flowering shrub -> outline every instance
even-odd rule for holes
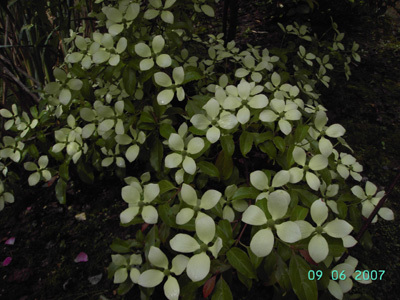
[[[156,286],[162,285],[167,299],[190,299],[203,284],[205,298],[213,292],[213,299],[233,299],[225,273],[232,272],[249,290],[254,279],[275,287],[275,292],[283,294],[291,290],[301,299],[315,299],[327,290],[338,300],[352,288],[351,278],[357,266],[357,259],[350,257],[343,264],[336,265],[336,260],[357,242],[350,233],[360,230],[361,215],[367,218],[383,196],[372,183],[361,184],[362,167],[351,154],[344,151],[352,151],[343,138],[346,130],[339,124],[329,124],[326,110],[319,102],[318,83],[328,86],[329,55],[308,52],[311,47],[300,46],[293,60],[250,45],[242,52],[232,40],[225,47],[221,35],[198,36],[195,31],[199,19],[214,15],[214,10],[208,1],[149,0],[148,4],[125,0],[121,0],[113,5],[102,5],[101,11],[92,14],[98,19],[98,31],[91,36],[83,36],[84,28],[70,34],[68,54],[64,64],[54,69],[55,82],[47,83],[39,107],[20,115],[16,105],[0,111],[5,121],[0,153],[2,173],[0,184],[0,208],[15,199],[6,189],[12,186],[11,163],[24,162],[25,170],[33,172],[27,180],[30,186],[56,178],[56,196],[64,204],[70,168],[75,168],[83,181],[93,183],[96,172],[108,176],[115,174],[126,182],[120,193],[127,206],[120,214],[121,226],[148,225],[137,231],[135,239],[114,241],[110,248],[120,253],[113,255],[108,274],[119,287],[119,294],[127,293],[134,285],[139,285],[143,298],[150,298]],[[308,42],[307,29],[296,24],[282,29]],[[330,280],[329,270],[345,270],[348,281]],[[343,36],[335,36],[331,49],[334,54],[344,49]],[[307,278],[309,270],[324,269],[324,277],[318,282]],[[393,214],[389,208],[381,208],[378,215],[385,220],[393,220]],[[313,68],[316,61],[320,65],[317,72]],[[34,140],[47,146],[36,147]]]

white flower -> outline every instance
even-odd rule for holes
[[[160,284],[163,280],[166,275],[167,279],[164,285],[164,293],[168,300],[178,300],[180,292],[180,288],[178,282],[175,277],[172,276],[171,273],[179,276],[186,268],[190,258],[180,254],[174,257],[171,264],[171,268],[168,267],[169,265],[167,256],[157,247],[151,246],[148,256],[148,259],[151,264],[156,267],[163,270],[151,269],[145,271],[139,276],[138,280],[138,284],[144,287],[149,288],[154,287]]]
[[[250,174],[250,180],[251,184],[258,190],[263,192],[256,197],[256,201],[267,197],[269,193],[273,191],[276,187],[280,187],[288,183],[290,178],[290,174],[289,171],[283,170],[280,171],[276,173],[272,181],[271,187],[269,184],[267,175],[263,172],[259,170],[255,171]]]
[[[149,224],[156,224],[158,219],[158,214],[157,209],[150,203],[160,194],[160,188],[158,184],[151,183],[146,185],[142,188],[142,187],[138,182],[134,181],[131,184],[122,188],[121,193],[123,200],[129,204],[129,207],[123,211],[120,215],[121,223],[125,224],[131,222],[136,215],[140,214],[145,222]]]
[[[215,236],[216,228],[214,220],[209,216],[199,211],[195,221],[196,234],[201,243],[189,235],[180,233],[170,240],[170,245],[173,250],[183,253],[187,253],[198,252],[190,258],[186,268],[187,275],[192,281],[196,282],[205,278],[208,274],[210,270],[210,266],[211,262],[209,256],[205,253],[209,250],[216,259],[222,247],[222,239],[218,237],[215,241],[213,245],[209,247],[208,244],[214,240]]]
[[[294,222],[300,227],[302,239],[309,237],[311,234],[315,233],[311,239],[308,246],[308,251],[312,259],[317,263],[321,262],[327,258],[329,250],[328,243],[322,234],[327,234],[332,237],[337,238],[343,238],[349,235],[353,229],[351,225],[345,221],[337,218],[336,219],[325,224],[324,223],[328,217],[328,208],[326,203],[319,199],[314,201],[310,208],[311,216],[317,227],[314,227],[306,221],[300,220]]]
[[[351,190],[354,195],[361,200],[362,210],[362,215],[366,218],[368,218],[385,194],[385,192],[381,191],[377,193],[377,187],[371,182],[367,181],[365,187],[365,191],[358,185],[354,186]],[[378,212],[379,216],[388,221],[394,219],[394,215],[392,210],[388,208],[384,207],[380,208]],[[378,219],[377,215],[373,218],[372,223],[376,223]]]
[[[267,197],[267,205],[268,211],[273,218],[269,221],[264,211],[259,207],[255,205],[249,206],[243,214],[242,217],[242,221],[248,224],[258,226],[263,226],[263,229],[259,230],[253,237],[250,243],[250,248],[255,255],[259,257],[265,257],[272,251],[275,239],[272,231],[272,227],[276,229],[278,237],[282,240],[288,243],[293,243],[298,241],[302,238],[299,226],[295,222],[289,221],[278,223],[275,222],[285,217],[290,203],[290,197],[288,193],[282,190],[271,192]]]
[[[187,207],[180,210],[176,216],[176,222],[179,226],[185,224],[191,220],[197,211],[201,209],[205,210],[209,210],[213,208],[220,200],[222,195],[219,191],[214,190],[210,190],[206,191],[200,199],[198,199],[195,189],[189,185],[184,183],[180,192],[181,197],[184,202],[194,208]]]

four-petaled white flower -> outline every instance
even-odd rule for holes
[[[249,83],[243,78],[237,87],[232,85],[227,86],[226,89],[228,96],[223,102],[222,105],[224,109],[236,111],[237,109],[236,117],[240,124],[245,124],[250,120],[251,114],[249,107],[253,109],[262,109],[268,105],[268,99],[266,95],[260,94],[263,90],[263,86],[258,85],[256,86],[254,82]]]
[[[214,143],[219,140],[221,133],[220,128],[228,130],[233,129],[237,125],[238,121],[234,115],[227,111],[221,111],[220,103],[216,99],[212,98],[202,107],[206,110],[206,115],[202,114],[195,114],[190,120],[193,125],[198,129],[203,130],[207,130],[206,135],[207,139],[210,143]]]
[[[223,208],[223,219],[230,221],[228,222],[233,222],[235,217],[235,212],[233,211],[241,212],[245,211],[248,207],[248,203],[243,199],[238,199],[234,200],[232,199],[234,195],[238,188],[236,185],[230,185],[225,189],[224,196],[225,197],[221,197],[220,202],[222,204]]]
[[[106,25],[110,34],[113,36],[115,36],[122,32],[124,28],[128,28],[136,17],[137,17],[140,12],[140,3],[130,3],[126,1],[121,1],[118,9],[114,7],[102,7],[102,11],[107,17]]]
[[[306,153],[303,148],[296,146],[293,151],[293,158],[295,162],[299,165],[303,167],[303,168],[294,167],[289,170],[290,178],[290,183],[297,183],[303,179],[305,172],[305,178],[307,183],[312,190],[318,191],[319,187],[320,187],[321,183],[318,177],[314,173],[309,171],[309,169],[315,171],[319,171],[326,168],[328,165],[328,159],[324,156],[322,154],[318,154],[312,157],[308,163],[306,163]]]
[[[183,67],[177,67],[173,69],[172,76],[174,80],[174,85],[171,79],[168,74],[162,72],[158,72],[154,74],[154,78],[156,83],[161,86],[166,88],[157,95],[157,100],[159,105],[165,105],[169,104],[172,100],[174,96],[175,92],[177,97],[180,102],[185,98],[185,91],[181,86],[184,80],[184,71]]]
[[[187,275],[192,281],[196,282],[205,278],[208,274],[210,270],[210,266],[211,262],[209,257],[206,252],[209,250],[216,259],[222,247],[222,239],[218,237],[215,241],[213,245],[209,247],[208,244],[214,240],[215,236],[216,228],[214,220],[209,216],[199,211],[195,221],[196,234],[199,240],[199,241],[189,235],[180,233],[174,236],[170,241],[170,245],[173,250],[183,253],[196,253],[190,258],[186,268]]]
[[[290,243],[295,243],[301,239],[301,232],[299,227],[294,221],[279,222],[286,215],[290,202],[290,195],[285,191],[279,190],[271,193],[267,196],[267,207],[272,219],[268,220],[264,211],[259,207],[255,205],[249,206],[243,214],[242,217],[242,221],[248,224],[258,226],[263,226],[263,228],[254,235],[250,243],[250,248],[255,255],[259,257],[265,257],[272,251],[275,239],[272,231],[272,227],[276,229],[278,237],[285,242]]]
[[[112,255],[112,263],[119,267],[114,274],[114,283],[117,284],[125,282],[128,277],[128,270],[129,272],[129,277],[133,283],[138,283],[140,272],[135,266],[140,266],[142,263],[142,258],[140,254],[133,254],[129,256],[125,255],[115,254],[117,255]]]
[[[136,54],[143,58],[139,65],[141,71],[146,71],[150,69],[154,66],[154,61],[153,57],[156,57],[156,64],[162,68],[166,68],[170,66],[172,62],[171,57],[167,54],[160,54],[165,45],[165,39],[160,35],[158,35],[153,38],[152,43],[152,49],[146,44],[142,42],[135,45],[135,50]]]
[[[49,161],[48,157],[45,155],[40,157],[38,161],[38,165],[32,162],[25,162],[24,164],[24,168],[29,171],[36,171],[30,175],[28,179],[29,185],[32,186],[36,185],[40,180],[42,176],[46,180],[44,181],[48,181],[52,178],[50,171],[45,169],[47,166]]]
[[[270,187],[268,180],[269,182],[267,175],[262,171],[258,170],[253,172],[250,175],[250,181],[251,183],[257,190],[262,191],[256,198],[256,201],[267,197],[269,193],[274,191],[275,188],[280,187],[288,183],[290,178],[290,174],[289,171],[283,170],[280,171],[276,173],[272,181],[272,183]]]
[[[187,143],[185,148],[185,142],[180,135],[172,132],[168,140],[168,144],[169,148],[175,152],[167,155],[165,159],[165,166],[168,168],[176,168],[182,164],[182,166],[185,172],[192,175],[195,174],[197,167],[195,161],[191,156],[199,153],[204,148],[205,144],[202,138],[198,137],[191,138]]]
[[[362,215],[366,218],[368,218],[385,194],[385,192],[381,191],[377,193],[377,187],[371,182],[367,181],[365,187],[365,191],[358,185],[354,186],[351,190],[354,195],[361,200],[362,210]],[[378,214],[384,219],[389,221],[394,219],[394,215],[392,210],[386,207],[379,208]],[[376,214],[372,221],[373,223],[377,222],[378,218]]]
[[[197,196],[195,189],[189,185],[184,183],[180,192],[181,197],[184,202],[192,207],[192,208],[187,207],[180,210],[176,216],[176,222],[179,226],[185,224],[191,220],[197,211],[202,210],[200,209],[206,210],[210,210],[218,203],[222,196],[221,192],[214,190],[210,190],[206,191],[200,199]]]
[[[172,300],[179,300],[180,288],[177,279],[171,275],[171,273],[179,276],[185,270],[187,265],[189,261],[189,258],[181,254],[177,255],[172,259],[171,268],[169,269],[169,265],[167,256],[157,247],[151,246],[148,256],[148,260],[152,265],[161,269],[161,270],[154,269],[150,269],[145,271],[139,276],[138,280],[138,284],[144,287],[149,288],[154,287],[158,285],[163,281],[164,277],[168,277],[164,285],[164,293],[167,299]]]
[[[131,184],[122,188],[121,193],[123,200],[129,204],[129,207],[123,211],[120,215],[121,223],[126,224],[133,220],[136,215],[140,214],[145,222],[149,224],[156,224],[158,219],[158,214],[157,209],[150,203],[160,194],[160,188],[158,184],[151,183],[146,185],[142,188],[142,187],[138,182],[134,181]]]
[[[166,0],[164,4],[165,5],[163,5],[161,0],[149,0],[150,5],[154,8],[149,8],[144,14],[144,18],[150,20],[154,19],[155,18],[159,15],[160,15],[162,20],[167,23],[172,24],[174,23],[174,16],[168,9],[177,1],[175,0]]]
[[[323,199],[319,199],[314,201],[310,209],[311,217],[318,227],[314,227],[306,221],[302,220],[295,221],[295,223],[299,225],[301,232],[301,238],[304,239],[308,237],[312,234],[314,234],[308,245],[308,251],[312,259],[317,263],[321,262],[327,258],[329,252],[328,243],[322,234],[327,234],[332,237],[337,238],[344,238],[350,234],[353,228],[348,222],[337,218],[336,219],[325,224],[323,223],[327,220],[329,211],[327,204],[321,200]]]
[[[361,181],[362,177],[359,173],[363,171],[363,166],[358,162],[356,160],[352,155],[345,153],[338,153],[337,150],[333,149],[334,156],[337,163],[337,171],[342,178],[347,179],[350,175],[353,179],[357,181]]]
[[[278,99],[275,98],[271,100],[269,107],[271,108],[263,111],[259,114],[259,119],[264,122],[274,122],[278,119],[278,125],[280,130],[287,136],[292,130],[292,124],[288,121],[293,121],[298,120],[302,117],[301,113],[298,109],[298,105],[292,100],[288,100]]]

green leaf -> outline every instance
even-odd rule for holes
[[[161,170],[161,166],[163,157],[163,146],[160,140],[159,139],[155,139],[153,146],[151,149],[150,156],[150,162],[152,167],[158,172]]]
[[[249,291],[251,290],[252,286],[252,279],[251,279],[239,272],[238,274],[237,272],[238,278],[243,284],[244,285],[246,286]]]
[[[132,252],[132,248],[141,248],[142,246],[142,244],[133,239],[123,240],[119,238],[115,238],[110,246],[110,247],[114,252],[121,253],[128,253]]]
[[[288,268],[286,264],[281,257],[282,256],[277,255],[277,267],[275,275],[278,282],[281,287],[284,291],[288,291],[292,289],[292,288],[289,275]]]
[[[164,123],[160,125],[160,133],[163,138],[168,139],[171,134],[176,132],[172,125],[170,124]]]
[[[312,203],[319,198],[318,196],[312,193],[307,190],[299,189],[293,189],[293,191],[297,193],[302,203],[309,207],[311,207]]]
[[[266,142],[265,142],[259,146],[260,150],[268,155],[270,158],[275,159],[277,154],[277,152],[276,148],[272,142],[268,141]]]
[[[232,135],[224,135],[220,137],[221,145],[224,151],[227,155],[232,156],[234,152],[235,148],[235,146]]]
[[[220,220],[216,228],[216,235],[221,238],[223,242],[223,246],[229,248],[234,242],[233,238],[232,237],[232,228],[230,223],[226,220]]]
[[[338,200],[340,201],[335,202],[337,203],[337,208],[339,213],[339,217],[342,219],[346,219],[347,215],[348,208],[346,204],[342,201]]]
[[[189,66],[184,70],[185,74],[185,78],[184,79],[183,84],[185,84],[192,81],[197,81],[205,77],[201,70],[198,68],[193,66]]]
[[[196,164],[200,168],[201,172],[202,172],[212,177],[220,178],[218,177],[220,176],[218,168],[213,164],[209,162],[205,161],[202,161]]]
[[[134,285],[134,283],[129,280],[126,281],[120,284],[117,291],[118,295],[124,295],[128,293],[132,288]]]
[[[302,207],[298,205],[296,205],[292,211],[290,215],[290,220],[293,221],[299,220],[303,220],[307,217],[309,210],[309,209]]]
[[[257,276],[255,270],[252,265],[250,260],[246,253],[242,250],[236,247],[234,247],[229,250],[226,254],[229,262],[238,272],[243,274],[244,275],[249,278],[256,279],[257,279]]]
[[[67,182],[60,178],[57,182],[55,189],[56,195],[56,197],[60,204],[65,204],[66,202],[66,194]]]
[[[274,136],[273,142],[277,148],[280,152],[284,152],[286,147],[285,141],[282,137],[278,136],[276,136],[275,138]]]
[[[175,217],[173,213],[169,204],[167,202],[166,204],[160,205],[158,207],[158,212],[160,217],[165,224],[171,227],[176,226],[175,222],[172,220],[175,220]],[[160,188],[161,190],[161,185]]]
[[[222,275],[221,276],[215,287],[214,293],[213,294],[211,300],[233,300],[232,292],[231,291],[228,285],[223,278]]]
[[[137,82],[135,70],[129,67],[127,67],[124,69],[123,76],[123,83],[125,90],[128,94],[128,95],[133,96],[134,93],[136,89]]]
[[[315,280],[308,280],[308,273],[311,269],[308,263],[304,260],[298,255],[293,255],[290,261],[289,270],[289,276],[295,293],[300,300],[318,300],[318,294],[317,285]]]
[[[171,190],[176,189],[176,188],[170,181],[166,180],[161,180],[158,184],[160,188],[160,195],[161,195]]]
[[[240,142],[240,149],[242,154],[246,157],[247,153],[252,149],[253,141],[253,134],[246,131],[243,131],[241,135],[239,140]]]
[[[225,180],[229,179],[232,174],[233,170],[233,162],[232,157],[224,153],[226,152],[222,151],[221,151],[218,156],[215,164],[219,171],[221,175],[223,180]]]
[[[327,235],[324,235],[328,243],[329,251],[329,255],[336,257],[338,257],[342,255],[346,250],[347,249],[343,246],[343,242],[342,239],[338,238],[333,238]]]
[[[273,139],[273,135],[272,131],[268,131],[260,134],[255,134],[254,137],[254,142],[256,146],[257,146],[262,143],[263,143],[268,140],[272,140]]]
[[[69,161],[71,160],[67,160],[67,161],[60,165],[59,170],[59,174],[60,176],[64,181],[68,181],[70,179],[69,176]]]
[[[254,199],[259,195],[260,191],[252,187],[241,187],[237,189],[232,198],[232,200],[249,199]]]
[[[294,138],[295,136],[295,142],[298,143],[299,143],[304,140],[308,133],[309,127],[308,125],[302,124],[296,128]]]
[[[93,184],[94,180],[94,174],[92,169],[89,165],[82,162],[82,160],[80,160],[77,165],[77,169],[78,173],[79,176],[82,181],[88,184]]]

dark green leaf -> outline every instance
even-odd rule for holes
[[[170,181],[166,180],[162,180],[157,184],[159,184],[160,190],[160,195],[161,195],[167,192],[176,188]]]
[[[37,148],[34,144],[30,144],[32,145],[29,145],[28,150],[29,154],[34,158],[37,159],[39,156],[39,152]]]
[[[300,199],[303,204],[309,207],[311,207],[312,203],[319,198],[318,196],[306,190],[302,189],[292,189],[297,193],[298,193]]]
[[[273,138],[273,142],[277,148],[280,152],[284,152],[286,147],[285,141],[282,137],[278,136],[277,136]]]
[[[117,291],[118,295],[124,295],[128,293],[132,288],[134,284],[134,283],[129,280],[126,281],[120,284]]]
[[[60,165],[59,170],[59,174],[61,178],[65,181],[68,181],[70,179],[69,176],[69,160],[67,160],[67,161]]]
[[[197,164],[201,171],[202,172],[212,177],[220,178],[218,177],[220,176],[218,168],[213,164],[209,162],[205,161],[202,161]]]
[[[272,140],[273,139],[273,135],[272,131],[268,131],[260,134],[254,134],[254,142],[256,146],[262,143],[263,143],[268,140]]]
[[[169,137],[171,134],[172,133],[176,133],[176,132],[172,125],[167,123],[164,123],[160,125],[160,132],[161,136],[165,138],[165,139],[169,139]]]
[[[132,252],[132,248],[140,248],[141,246],[141,244],[135,240],[129,239],[131,240],[123,240],[119,238],[115,238],[110,246],[110,247],[114,252],[121,253],[127,253]]]
[[[339,217],[342,219],[346,219],[347,215],[347,212],[348,208],[346,204],[342,201],[338,201],[336,202],[337,204],[337,208],[339,213]]]
[[[292,286],[295,293],[298,296],[299,300],[318,300],[318,294],[317,285],[315,280],[308,280],[308,273],[311,269],[308,263],[304,260],[298,255],[293,255],[290,261],[289,270],[289,275]]]
[[[158,207],[158,212],[160,216],[160,217],[164,223],[171,227],[176,226],[175,221],[175,217],[172,212],[171,209],[170,205],[167,203],[159,206]]]
[[[247,199],[254,199],[258,196],[260,192],[256,189],[252,187],[241,187],[237,189],[232,198],[232,200]]]
[[[221,274],[221,276],[219,280],[216,285],[214,292],[211,299],[214,300],[233,300],[232,292],[231,291],[228,285],[223,278]]]
[[[290,281],[289,273],[288,268],[286,264],[278,254],[277,257],[277,267],[275,275],[278,282],[281,287],[284,291],[288,291],[292,289],[292,287]]]
[[[161,166],[163,157],[163,146],[160,140],[155,138],[154,143],[151,149],[150,156],[150,163],[154,170],[158,172],[161,170]]]
[[[229,262],[238,272],[243,274],[244,275],[249,278],[256,279],[257,279],[257,276],[249,258],[246,253],[242,250],[236,247],[234,247],[229,250],[226,254]]]
[[[309,211],[310,210],[301,206],[298,205],[294,207],[290,216],[290,220],[293,221],[300,220],[304,220],[307,216]]]
[[[238,278],[243,284],[244,285],[246,286],[249,291],[251,290],[252,286],[252,279],[251,279],[239,272],[237,274]]]
[[[219,172],[221,175],[223,180],[227,180],[232,175],[233,169],[233,164],[232,157],[227,155],[226,155],[224,151],[221,151],[218,156],[216,162],[216,167],[218,168]]]
[[[247,153],[251,151],[253,143],[253,134],[249,132],[245,131],[243,131],[241,135],[239,140],[240,142],[240,149],[242,154],[246,157]]]
[[[93,184],[94,180],[94,174],[92,168],[87,164],[80,160],[77,165],[77,168],[78,174],[81,180],[85,183],[89,184]]]
[[[224,135],[223,137],[222,135],[220,139],[221,145],[224,151],[228,156],[232,156],[234,152],[235,148],[235,146],[232,135]]]
[[[135,92],[137,83],[135,70],[134,70],[128,66],[124,69],[123,74],[123,83],[125,90],[129,96],[132,96],[134,93]]]
[[[60,204],[65,204],[66,202],[66,194],[67,182],[66,182],[62,178],[58,179],[55,189],[56,195],[56,197]]]
[[[192,81],[197,81],[203,78],[204,78],[204,74],[202,72],[199,68],[193,66],[189,66],[184,70],[185,72],[185,76],[183,84],[185,84]]]
[[[260,150],[268,155],[270,158],[275,159],[277,154],[277,152],[276,148],[272,142],[268,141],[266,142],[265,142],[259,146]]]
[[[294,138],[295,136],[295,142],[298,143],[302,142],[308,134],[309,126],[304,124],[301,124],[296,128]]]

